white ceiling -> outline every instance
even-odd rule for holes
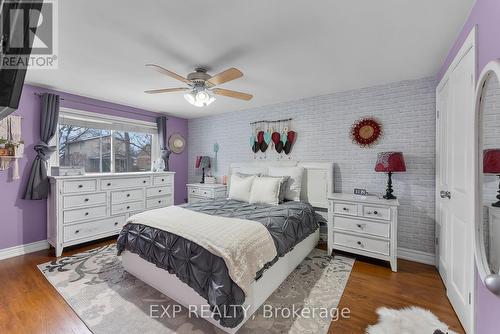
[[[397,81],[435,75],[466,19],[475,0],[334,0],[261,0],[245,1],[223,0],[214,1],[178,0],[106,0],[73,0],[59,2],[59,70],[28,70],[26,82],[77,94],[187,118],[191,118],[259,106],[311,96]],[[210,107],[200,108],[189,105],[180,92],[153,96],[142,93],[147,89],[182,87],[182,83],[144,67],[144,63],[155,63],[185,76],[197,66],[205,66],[212,75],[229,67],[237,67],[244,73],[244,77],[220,86],[254,94],[253,100],[247,102],[220,96]]]

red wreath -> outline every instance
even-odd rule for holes
[[[373,118],[365,118],[360,120],[353,124],[350,132],[352,141],[356,143],[362,147],[370,147],[376,144],[380,138],[383,132],[381,124],[377,120]]]

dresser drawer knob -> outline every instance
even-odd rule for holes
[[[75,234],[78,234],[79,232],[79,230],[75,230]]]
[[[350,210],[346,207],[343,207],[344,212],[345,211],[349,211]]]
[[[162,201],[160,200],[158,200],[158,202],[160,205]]]
[[[120,223],[116,222],[114,224],[115,226],[119,226],[117,225]]]
[[[130,194],[126,194],[126,197],[130,197]]]
[[[204,191],[204,195],[207,195],[207,193],[208,192]]]
[[[161,181],[164,182],[166,180],[162,178]]]
[[[362,224],[356,224],[359,229],[363,229],[364,227],[364,225]]]
[[[89,198],[85,198],[84,201],[84,202],[88,202],[89,200]]]
[[[84,185],[80,184],[79,183],[78,188],[83,188],[83,186]]]
[[[359,246],[364,247],[363,243],[360,241],[357,242],[357,243]]]
[[[130,206],[127,206],[126,209],[130,209]]]
[[[107,186],[111,186],[111,185],[110,181],[108,184],[107,182]]]
[[[376,215],[378,214],[378,211],[375,210],[373,213]]]
[[[160,193],[163,191],[161,189],[157,191]]]
[[[145,180],[143,180],[143,184],[144,184],[148,181]]]
[[[85,216],[88,216],[90,214],[87,212],[86,211]]]

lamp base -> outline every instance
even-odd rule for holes
[[[200,183],[203,184],[205,183],[205,168],[202,168],[202,178]]]
[[[495,203],[490,204],[494,207],[500,207],[500,201],[499,201]]]
[[[390,200],[397,199],[397,197],[393,195],[392,180],[392,172],[388,172],[388,179],[386,193],[383,197],[385,199]]]

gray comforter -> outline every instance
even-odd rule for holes
[[[246,298],[241,288],[231,280],[226,266],[222,258],[214,255],[202,247],[186,239],[171,233],[144,225],[128,223],[121,231],[117,242],[118,254],[125,250],[138,254],[142,258],[175,275],[182,281],[187,284],[208,301],[215,313],[215,317],[225,327],[235,327],[240,323],[244,315],[241,306]],[[319,222],[323,221],[322,217],[315,213],[311,205],[301,202],[286,202],[278,206],[259,204],[252,204],[231,200],[208,200],[190,204],[181,205],[185,208],[210,215],[238,218],[260,222],[267,228],[271,235],[277,250],[277,257],[256,274],[256,279],[280,257],[286,254],[297,244],[316,230]]]

